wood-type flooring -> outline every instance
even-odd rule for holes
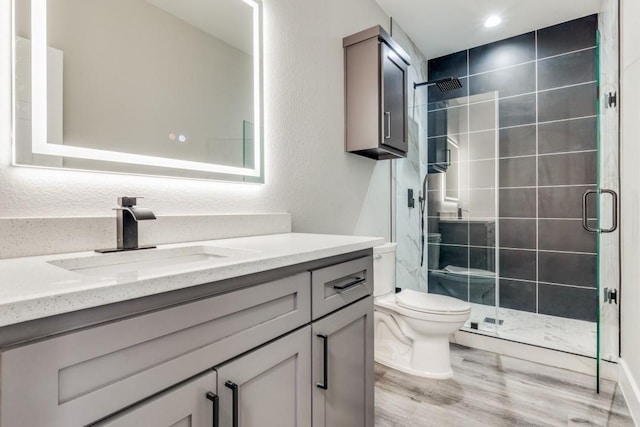
[[[375,368],[376,383],[375,392],[376,414],[376,427],[413,427],[434,426],[438,427],[475,426],[634,426],[633,422],[619,387],[612,381],[602,380],[600,394],[595,393],[595,378],[590,376],[479,350],[451,344],[451,353],[454,376],[447,380],[436,380],[414,377],[378,364]]]

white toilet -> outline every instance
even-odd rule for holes
[[[417,376],[442,379],[449,378],[453,375],[450,361],[449,336],[460,328],[470,316],[471,308],[469,303],[452,297],[415,291],[407,289],[395,294],[395,263],[396,243],[388,243],[374,248],[374,294],[375,360],[384,365]]]

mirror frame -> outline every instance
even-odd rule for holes
[[[214,180],[237,181],[264,183],[263,79],[263,43],[262,0],[239,0],[253,8],[253,37],[254,133],[254,167],[239,167],[112,151],[48,143],[47,132],[47,73],[34,70],[47,70],[47,0],[31,0],[31,59],[32,77],[31,81],[32,101],[31,111],[32,123],[31,153],[34,157],[45,158],[76,158],[90,160],[91,168],[81,170],[133,174],[137,174]],[[15,29],[12,36],[13,108],[13,165],[20,166],[51,167],[52,166],[24,163],[17,159],[17,145],[21,143],[16,140],[16,56],[16,36]],[[15,27],[15,0],[12,3],[14,29]],[[78,170],[62,167],[53,168],[67,170]]]

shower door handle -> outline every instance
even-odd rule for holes
[[[602,189],[598,190],[588,190],[583,194],[582,207],[582,225],[585,230],[589,232],[599,233],[610,233],[615,231],[618,227],[618,195],[614,190],[606,189]],[[588,199],[591,194],[601,194],[603,193],[610,194],[612,197],[612,226],[606,229],[592,228],[588,225]]]
[[[613,190],[607,189],[603,189],[599,192],[608,194],[612,196],[612,224],[610,228],[599,230],[603,233],[611,233],[615,231],[618,227],[618,197],[617,193]]]
[[[598,194],[598,190],[588,190],[584,192],[582,199],[582,225],[585,230],[589,232],[597,233],[599,230],[596,228],[591,228],[588,224],[588,199],[591,194]]]

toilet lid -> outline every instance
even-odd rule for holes
[[[436,294],[414,291],[416,290],[405,289],[396,295],[396,303],[402,307],[422,312],[431,313],[455,314],[469,311],[471,307],[469,303],[452,297]]]

